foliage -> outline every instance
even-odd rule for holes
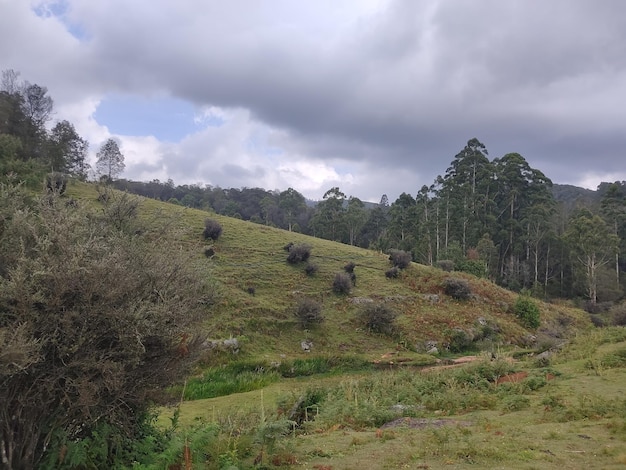
[[[385,272],[385,276],[390,279],[394,279],[399,277],[400,273],[400,269],[398,267],[394,266]]]
[[[325,320],[322,314],[322,305],[317,301],[306,297],[299,300],[294,313],[300,324],[300,326],[304,329],[311,327],[312,325],[321,323]]]
[[[480,260],[465,260],[460,263],[456,267],[458,271],[464,272],[473,275],[477,277],[482,278],[486,277],[487,271],[487,267],[484,261]]]
[[[446,272],[452,272],[454,269],[454,262],[451,260],[441,260],[437,261],[437,267]]]
[[[125,167],[124,156],[121,152],[118,144],[116,140],[109,138],[102,146],[97,154],[96,169],[98,174],[110,181],[118,177],[123,171]]]
[[[353,273],[356,266],[357,265],[353,262],[350,262],[344,266],[344,271],[347,273]]]
[[[307,244],[295,244],[290,247],[287,258],[287,262],[291,264],[297,264],[301,262],[306,262],[309,258],[311,254],[311,246]]]
[[[99,424],[107,423],[123,433],[133,433],[140,424],[142,415],[150,399],[158,399],[160,389],[185,372],[184,363],[195,349],[187,328],[205,311],[203,304],[210,301],[211,293],[178,252],[174,258],[158,252],[140,237],[130,237],[83,208],[67,207],[57,196],[48,196],[38,205],[29,204],[14,188],[3,187],[0,192],[0,242],[4,268],[0,274],[0,444],[9,460],[8,467],[31,468],[45,455],[47,436],[60,432],[73,442],[88,437]]]
[[[374,303],[365,305],[359,312],[358,316],[360,320],[369,331],[385,334],[393,334],[395,329],[394,324],[397,314],[391,307],[383,303]]]
[[[305,267],[305,272],[307,275],[308,276],[313,276],[319,269],[319,268],[316,264],[312,263],[307,263],[307,265]]]
[[[447,295],[457,300],[467,300],[471,298],[472,292],[469,283],[465,279],[457,278],[448,278],[444,280],[444,290]]]
[[[67,185],[67,178],[64,174],[57,172],[53,172],[46,175],[45,184],[46,190],[50,192],[56,192],[61,195],[65,192]]]
[[[401,250],[390,250],[389,259],[392,262],[393,266],[402,269],[409,267],[412,261],[412,257],[411,253]]]
[[[333,281],[332,287],[334,292],[338,294],[350,294],[353,284],[351,277],[348,273],[342,272],[336,274]]]
[[[204,223],[203,235],[205,239],[210,239],[214,241],[217,241],[221,235],[223,230],[221,224],[217,221],[215,219],[207,218]]]
[[[513,307],[514,314],[518,317],[524,326],[528,328],[537,328],[540,324],[540,311],[536,303],[528,297],[524,296],[519,296]]]

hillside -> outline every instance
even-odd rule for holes
[[[168,433],[167,447],[149,463],[134,468],[180,468],[193,462],[193,468],[278,468],[338,469],[375,468],[619,468],[626,460],[626,450],[620,440],[624,433],[622,389],[625,339],[623,329],[592,330],[587,313],[560,305],[534,301],[540,308],[541,324],[536,330],[526,330],[511,311],[518,295],[479,278],[412,263],[396,280],[385,278],[390,265],[387,255],[230,218],[142,198],[139,215],[147,237],[168,227],[172,235],[161,249],[194,254],[195,266],[217,287],[218,297],[202,324],[206,335],[219,345],[226,339],[237,339],[239,353],[217,347],[206,351],[194,376],[174,390],[181,399],[177,406],[160,409],[159,425]],[[398,313],[396,331],[386,335],[366,331],[357,314],[371,300],[391,307]],[[305,331],[292,315],[298,299],[304,296],[322,302],[325,321]],[[287,264],[286,244],[309,244],[317,273],[308,277],[302,264]],[[352,261],[355,265],[356,285],[348,296],[332,292],[333,277]],[[450,277],[465,279],[473,292],[470,300],[457,301],[445,294],[445,281]],[[96,188],[74,182],[67,195],[98,207]],[[223,391],[207,399],[190,399],[195,392],[235,383],[248,385],[247,392]],[[201,235],[207,216],[219,222],[224,230],[217,242],[205,242]],[[451,368],[453,357],[470,353],[475,362]],[[440,354],[425,355],[426,343],[436,344]],[[309,354],[301,349],[303,339],[313,343]]]
[[[493,349],[502,344],[529,346],[529,334],[553,338],[566,337],[569,329],[579,329],[588,324],[583,312],[556,305],[541,304],[542,325],[536,333],[525,330],[510,310],[518,296],[487,281],[460,273],[448,273],[439,269],[414,263],[396,279],[387,279],[384,274],[391,266],[387,255],[249,222],[143,198],[140,208],[142,218],[155,229],[161,224],[175,224],[177,237],[168,248],[197,253],[198,266],[210,280],[219,284],[220,300],[212,309],[204,325],[211,339],[237,338],[241,344],[241,355],[265,354],[269,359],[302,354],[301,340],[311,340],[315,354],[355,353],[376,357],[391,347],[424,352],[426,342],[436,342],[441,350],[465,332],[470,345],[472,337],[482,341],[480,346]],[[386,303],[398,313],[398,332],[392,337],[368,333],[358,321],[357,312],[369,301]],[[323,324],[305,331],[300,327],[293,313],[298,300],[304,296],[322,302]],[[318,270],[312,277],[305,273],[303,264],[291,265],[286,262],[287,252],[283,249],[288,243],[307,244],[312,248],[309,262],[318,266]],[[332,289],[333,278],[349,262],[355,263],[356,285],[349,295],[336,295]],[[444,294],[444,281],[451,277],[466,279],[473,294],[470,301],[457,301]],[[208,216],[222,224],[223,233],[217,242],[208,243],[201,238],[204,221]],[[75,182],[68,190],[68,196],[96,201],[96,188]],[[212,248],[214,255],[205,257],[206,248]],[[486,329],[491,332],[486,336],[480,332]]]

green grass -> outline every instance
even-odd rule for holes
[[[262,468],[326,468],[340,469],[441,468],[601,469],[622,468],[626,463],[626,409],[622,392],[626,387],[626,329],[592,330],[586,313],[563,305],[534,301],[539,309],[540,328],[527,330],[512,311],[517,295],[482,279],[459,273],[453,275],[467,280],[473,295],[468,301],[457,301],[443,294],[448,272],[414,263],[393,280],[383,274],[391,267],[386,255],[197,210],[141,198],[136,228],[164,250],[181,252],[215,288],[218,295],[194,333],[215,340],[237,338],[241,347],[237,355],[218,347],[204,352],[193,376],[186,381],[185,398],[179,406],[160,410],[159,426],[170,428],[171,442],[155,469],[180,462],[183,442],[193,442],[194,468],[253,468],[255,457]],[[444,348],[452,342],[459,355],[468,350],[487,350],[497,354],[497,361],[482,361],[459,369],[419,372],[419,367],[438,360],[423,351],[425,341],[436,341],[443,357],[452,354]],[[359,312],[365,301],[385,303],[398,313],[392,335],[373,334],[359,321]],[[305,330],[300,326],[293,309],[304,295],[321,303],[324,322]],[[313,276],[307,276],[303,264],[289,265],[283,247],[289,242],[311,245],[311,262],[320,268]],[[356,285],[347,297],[333,293],[332,280],[350,262],[355,263]],[[94,185],[72,182],[66,196],[100,209]],[[455,420],[447,426],[378,428],[384,423],[399,417],[430,420]],[[202,232],[207,216],[216,219],[224,229],[217,242],[203,241]],[[515,370],[529,373],[524,382],[494,386],[495,378]],[[546,361],[536,362],[531,354],[568,341],[565,347]],[[311,354],[300,349],[303,339],[313,343]],[[286,419],[292,415],[303,422],[294,428]],[[535,345],[524,342],[531,333],[540,339]],[[216,254],[208,259],[204,254],[209,245]],[[182,396],[182,383],[174,396]]]

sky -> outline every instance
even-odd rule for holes
[[[47,87],[55,105],[53,120],[68,119],[90,144],[90,161],[107,138],[117,138],[126,163],[125,178],[143,181],[172,179],[176,184],[201,184],[227,188],[256,187],[281,191],[290,187],[317,201],[332,186],[363,200],[378,202],[384,193],[392,203],[402,191],[414,195],[444,171],[472,137],[485,144],[492,160],[515,151],[556,183],[595,188],[602,181],[626,180],[626,8],[624,0],[145,0],[0,0],[0,69],[19,71],[21,79]]]

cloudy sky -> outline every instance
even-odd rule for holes
[[[283,190],[291,186],[314,200],[333,186],[364,200],[378,201],[385,192],[392,202],[402,191],[414,194],[444,171],[470,138],[476,137],[486,145],[491,159],[516,151],[555,182],[595,188],[600,181],[626,180],[626,2],[619,0],[178,0],[0,0],[0,69],[18,70],[24,80],[46,86],[55,102],[55,119],[68,119],[90,143],[92,156],[109,136],[118,138],[128,166],[123,176],[134,180],[173,179],[178,184],[198,183],[224,187],[258,187]]]

